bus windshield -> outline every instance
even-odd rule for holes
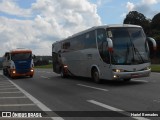
[[[12,59],[13,60],[26,60],[31,59],[31,53],[14,53],[11,55]]]
[[[144,33],[142,29],[142,28],[133,27],[131,28],[111,28],[107,29],[107,33],[108,37],[112,39],[113,43],[113,51],[111,55],[111,60],[112,64],[120,65],[135,64],[140,64],[150,62],[149,55],[149,51],[148,44],[146,42],[146,38]]]

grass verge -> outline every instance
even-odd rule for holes
[[[46,69],[52,68],[52,64],[47,65],[37,66],[35,66],[35,68],[39,68]]]
[[[157,64],[153,65],[151,65],[151,71],[154,72],[160,72],[160,65],[159,64],[155,65]]]
[[[152,72],[160,72],[160,64],[156,64],[158,65],[151,65],[151,68]],[[41,68],[44,69],[42,68],[47,69],[52,68],[52,64],[48,64],[50,65],[37,66],[34,67],[37,68]]]

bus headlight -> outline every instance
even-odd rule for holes
[[[147,67],[147,70],[151,70],[151,67]]]
[[[117,78],[117,76],[115,75],[112,77]]]
[[[143,70],[151,70],[151,67],[145,67],[144,69],[140,69]]]
[[[114,72],[124,72],[124,70],[120,69],[113,69]]]
[[[149,67],[147,67],[143,70],[151,70],[151,68]]]
[[[17,72],[14,70],[11,72],[14,74]]]
[[[118,69],[116,69],[116,72],[122,72]]]
[[[29,71],[34,72],[34,70],[32,69]]]

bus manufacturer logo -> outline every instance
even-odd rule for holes
[[[136,71],[136,68],[133,68],[133,71]]]
[[[19,63],[26,63],[26,61],[19,61]]]

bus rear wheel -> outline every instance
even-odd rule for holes
[[[92,80],[93,78],[94,82],[99,83],[101,83],[101,81],[99,77],[99,73],[97,69],[95,67],[92,71]]]
[[[60,73],[62,78],[66,78],[67,76],[67,74],[66,74],[64,69],[61,69],[61,73]]]

